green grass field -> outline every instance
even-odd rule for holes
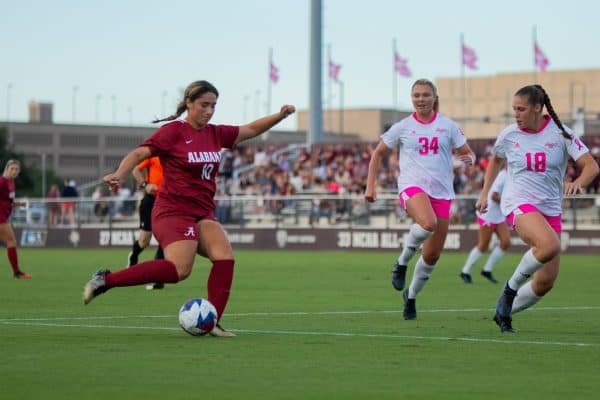
[[[600,334],[599,257],[571,255],[562,257],[562,270],[554,290],[534,308],[514,316],[515,335],[502,334],[490,318],[501,287],[478,278],[480,264],[474,268],[474,285],[464,285],[458,276],[465,254],[445,253],[427,286],[417,299],[418,321],[403,321],[401,294],[392,288],[389,277],[396,253],[238,251],[234,287],[223,325],[238,335],[232,339],[187,336],[178,326],[176,313],[186,299],[205,296],[209,262],[199,258],[190,279],[160,291],[146,291],[143,287],[117,288],[83,306],[80,289],[98,267],[122,267],[128,250],[67,250],[19,249],[21,266],[35,277],[29,281],[15,281],[4,257],[0,274],[0,399],[347,399],[490,399],[511,398],[540,399],[597,399],[600,395]],[[496,267],[495,275],[504,280],[511,274],[520,255],[510,254]],[[148,250],[141,258],[153,255]]]

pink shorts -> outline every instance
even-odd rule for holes
[[[449,219],[450,217],[451,199],[439,199],[433,198],[428,195],[432,208],[435,214],[438,218]],[[399,194],[399,198],[401,206],[406,210],[406,201],[407,201],[414,196],[419,193],[425,193],[424,190],[417,186],[413,186],[405,189]]]
[[[200,218],[178,210],[159,210],[155,212],[158,208],[154,207],[152,215],[152,232],[163,249],[170,244],[177,241],[188,240],[198,241],[199,238],[197,228],[197,223],[201,220],[205,219],[217,221],[212,212]]]
[[[499,225],[506,223],[504,222],[496,223],[492,223],[485,220],[479,216],[477,216],[477,221],[480,227],[486,226],[487,227],[494,229]]]
[[[562,232],[562,219],[560,214],[556,216],[548,216],[541,213],[538,208],[533,205],[529,204],[520,205],[508,215],[506,219],[508,224],[513,230],[515,227],[515,220],[517,216],[533,212],[539,212],[546,220],[554,231],[558,233]]]

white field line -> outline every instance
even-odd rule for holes
[[[540,341],[527,341],[485,338],[433,336],[422,336],[368,333],[334,332],[299,331],[274,330],[231,329],[231,331],[240,333],[309,336],[352,337],[441,341],[456,341],[461,342],[515,344],[572,347],[600,347],[599,343]],[[12,325],[50,327],[65,327],[99,329],[165,330],[179,330],[179,327],[122,326],[117,325],[61,323],[57,321],[90,320],[101,320],[163,318],[176,319],[174,315],[135,315],[133,316],[104,316],[70,317],[26,318],[10,318],[0,319],[0,325]],[[228,317],[264,316],[342,315],[385,313],[399,313],[399,310],[388,310],[366,311],[335,311],[313,312],[276,312],[236,313],[228,314]],[[575,306],[573,307],[541,307],[533,308],[528,311],[567,311],[600,310],[600,306]],[[492,309],[479,309],[448,309],[418,310],[422,312],[492,312]]]
[[[374,314],[397,314],[402,312],[402,310],[358,310],[354,311],[324,311],[320,312],[310,311],[286,312],[259,312],[237,313],[227,313],[228,317],[282,316],[331,315],[351,315]],[[8,322],[27,321],[50,321],[73,320],[106,320],[125,319],[176,318],[175,314],[170,315],[128,315],[114,316],[52,317],[18,318],[0,318],[0,323]],[[541,311],[579,311],[600,310],[600,306],[567,306],[563,307],[533,307],[526,312]],[[470,308],[466,309],[441,309],[419,310],[419,313],[454,313],[463,312],[467,313],[478,312],[494,312],[493,308]]]
[[[436,341],[459,342],[509,344],[569,347],[600,347],[600,344],[596,343],[569,342],[518,340],[510,340],[482,338],[432,336],[402,335],[389,334],[337,332],[295,331],[275,330],[230,329],[232,332],[254,334],[284,335],[305,336],[321,336],[338,337],[361,338],[398,339],[417,340]],[[65,327],[99,329],[118,329],[141,330],[149,331],[152,330],[168,330],[166,331],[180,330],[180,328],[170,327],[125,326],[104,325],[96,324],[71,324],[25,321],[0,321],[1,325],[10,325],[52,327]]]

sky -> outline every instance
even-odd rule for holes
[[[230,0],[177,2],[152,0],[0,0],[0,120],[27,122],[29,101],[52,102],[55,123],[150,126],[150,120],[173,113],[185,87],[193,81],[203,79],[212,82],[220,92],[214,123],[242,124],[276,111],[284,104],[294,104],[299,111],[309,109],[310,0]],[[336,108],[393,108],[393,40],[400,56],[405,59],[413,74],[409,78],[397,76],[398,108],[410,109],[410,85],[419,78],[461,77],[461,56],[460,38],[477,53],[477,70],[465,69],[465,76],[486,76],[504,73],[533,71],[533,32],[535,27],[537,42],[549,60],[548,71],[599,68],[600,64],[600,3],[583,0],[505,0],[501,1],[431,0],[427,2],[394,0],[322,0],[323,82],[323,104]],[[343,97],[339,92],[340,85],[327,79],[327,55],[341,67],[339,78],[343,83]],[[268,111],[269,50],[279,71],[279,81],[271,86],[271,106]],[[297,119],[292,117],[278,125],[279,129],[296,130]]]

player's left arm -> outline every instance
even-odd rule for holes
[[[247,124],[239,126],[239,133],[235,141],[235,144],[255,137],[265,132],[295,112],[295,107],[292,105],[283,105],[278,113],[263,117]]]
[[[574,195],[578,193],[583,193],[583,188],[590,184],[599,172],[600,168],[589,152],[588,152],[577,158],[576,163],[581,171],[580,175],[572,182],[564,182],[564,195],[567,196]]]

